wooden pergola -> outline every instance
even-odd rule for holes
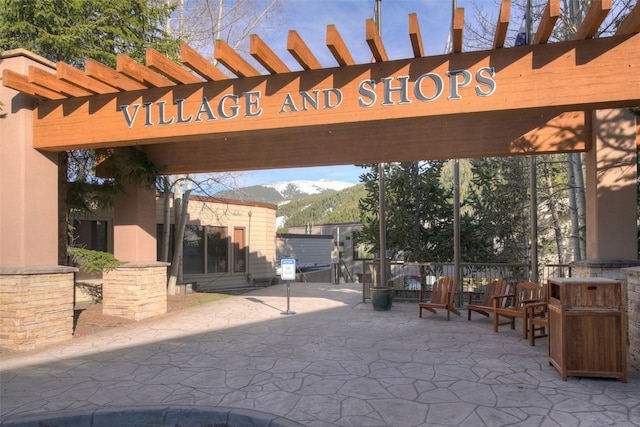
[[[145,66],[122,54],[118,56],[115,70],[90,59],[83,71],[59,62],[54,73],[32,66],[25,75],[5,69],[2,85],[41,99],[35,111],[34,148],[48,151],[137,145],[167,173],[222,171],[431,159],[483,157],[588,150],[588,138],[584,137],[585,110],[640,106],[640,35],[640,8],[637,4],[612,37],[592,39],[611,8],[611,0],[596,0],[571,42],[547,43],[560,13],[560,0],[549,0],[531,46],[504,48],[510,14],[511,0],[503,0],[491,51],[462,52],[464,9],[454,11],[453,54],[426,57],[416,14],[409,15],[408,36],[414,58],[390,61],[373,20],[366,20],[365,37],[375,62],[357,65],[335,25],[327,25],[326,44],[339,66],[325,69],[295,30],[288,33],[287,50],[304,70],[292,71],[257,34],[250,37],[250,53],[270,74],[263,75],[222,40],[215,41],[215,59],[235,77],[230,77],[186,44],[182,46],[179,65],[153,49],[147,49]]]

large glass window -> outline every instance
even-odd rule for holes
[[[107,237],[107,221],[91,220],[74,220],[73,225],[73,245],[87,249],[108,252]]]
[[[193,225],[186,225],[183,243],[183,274],[204,274],[204,260],[205,248],[203,238],[203,229],[201,226]]]
[[[229,271],[228,261],[229,247],[229,241],[227,229],[226,227],[216,227],[212,226],[207,228],[207,273],[220,273]]]
[[[246,272],[247,254],[247,249],[245,243],[245,228],[234,228],[233,246],[234,248],[233,254],[234,264],[234,272],[241,273]]]

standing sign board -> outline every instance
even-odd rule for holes
[[[294,281],[296,277],[296,259],[281,259],[281,279],[284,281]]]
[[[281,259],[281,279],[287,282],[287,309],[281,313],[286,315],[293,314],[297,313],[294,311],[290,310],[290,283],[296,279],[296,259]]]

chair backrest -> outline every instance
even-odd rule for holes
[[[515,307],[521,307],[524,303],[528,302],[537,301],[544,301],[546,298],[546,287],[535,283],[529,282],[525,282],[516,284],[516,288],[515,292],[516,298],[514,304]]]
[[[480,305],[483,306],[492,306],[492,297],[499,295],[503,295],[505,291],[505,281],[501,278],[497,278],[492,280],[486,285],[484,293],[482,295]]]
[[[445,304],[449,303],[450,293],[455,293],[455,284],[452,277],[442,277],[433,284],[431,298],[431,302],[439,304]]]

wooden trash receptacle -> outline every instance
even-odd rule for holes
[[[622,284],[615,280],[600,278],[559,278],[548,280],[549,352],[549,361],[560,373],[564,381],[568,376],[617,378],[627,383],[626,340],[626,314]]]

